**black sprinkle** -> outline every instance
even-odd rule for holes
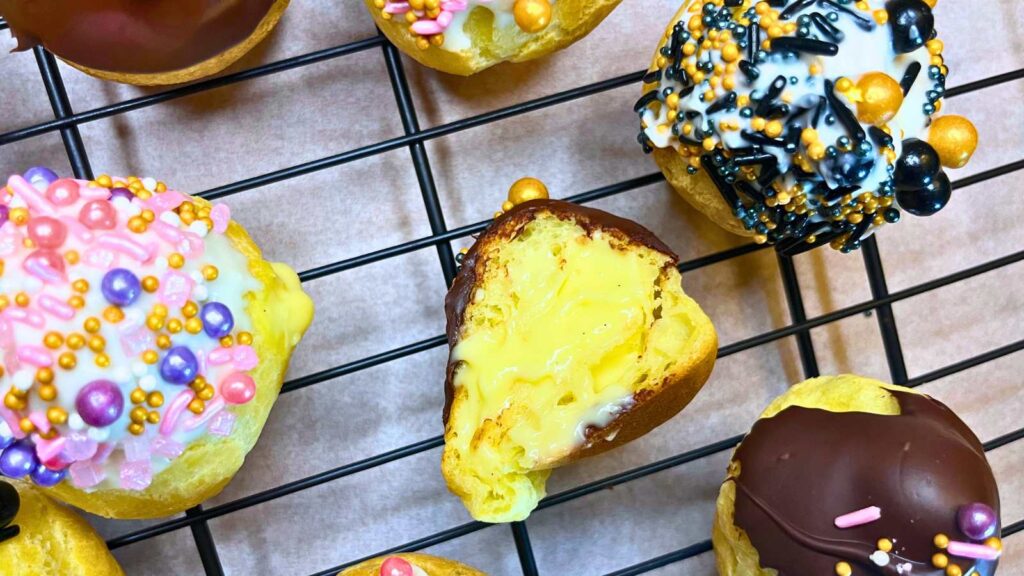
[[[865,17],[846,7],[831,0],[818,0],[821,5],[833,8],[837,11],[844,13],[854,19],[855,23],[862,29],[866,31],[873,31],[875,27],[875,23],[870,19]]]
[[[742,6],[743,2],[743,0],[725,0],[724,5],[727,7],[737,7]]]
[[[763,188],[767,186],[777,179],[782,173],[777,162],[776,163],[767,165],[763,167],[757,179],[757,184]]]
[[[819,97],[819,101],[815,110],[815,113],[812,120],[812,126],[817,129],[820,121],[825,110],[827,101],[825,97]]]
[[[873,143],[877,146],[883,148],[888,148],[893,146],[893,138],[888,134],[887,134],[879,128],[875,126],[868,127],[868,133]]]
[[[733,163],[738,166],[761,165],[776,161],[776,157],[769,153],[761,152],[744,155],[735,155],[732,159]]]
[[[810,38],[790,37],[780,37],[772,41],[771,45],[773,51],[784,51],[829,56],[834,56],[838,54],[838,45],[834,43]]]
[[[741,60],[738,65],[740,70],[747,78],[750,83],[752,83],[760,77],[760,71],[758,67],[749,61],[745,60]]]
[[[742,205],[733,187],[725,181],[719,173],[717,168],[713,163],[710,156],[706,154],[701,156],[701,163],[708,175],[719,190],[727,204],[731,207],[738,207]]]
[[[780,75],[773,81],[764,97],[760,100],[754,114],[762,117],[766,115],[774,101],[783,91],[787,85],[787,80],[785,76]]]
[[[765,118],[774,119],[783,118],[790,115],[790,105],[783,103],[779,103],[771,106],[765,114]]]
[[[747,196],[757,203],[764,203],[765,199],[764,195],[747,182],[741,180],[736,183],[736,187]]]
[[[788,0],[768,0],[769,5],[776,8],[780,8],[785,6]]]
[[[833,189],[828,189],[823,196],[823,199],[827,202],[832,202],[841,198],[847,194],[851,194],[861,188],[857,185],[849,185],[847,186],[843,186]]]
[[[816,236],[815,242],[811,243],[806,241],[806,236],[792,239],[787,242],[779,244],[776,248],[779,253],[785,256],[793,256],[807,252],[828,243],[842,235],[843,231],[839,230],[826,231],[820,228],[818,233],[812,235]]]
[[[767,137],[760,133],[747,130],[743,130],[741,133],[741,137],[745,140],[754,144],[772,147],[785,147],[785,142]]]
[[[872,217],[869,215],[864,215],[863,220],[855,227],[847,241],[848,245],[860,240],[864,234],[872,224]]]
[[[658,90],[651,90],[641,96],[634,106],[634,112],[638,113],[650,104],[658,99],[659,94]]]
[[[904,96],[907,95],[913,86],[923,66],[918,62],[912,62],[908,67],[900,83]]]
[[[662,75],[662,69],[657,69],[648,72],[642,79],[643,84],[649,84],[661,81]]]
[[[856,142],[863,141],[866,137],[865,132],[853,112],[839,99],[834,90],[834,84],[829,80],[825,80],[825,95],[833,112],[846,129],[852,139]]]
[[[732,91],[720,98],[707,108],[705,112],[708,116],[736,106],[737,96],[736,91]]]
[[[755,29],[760,27],[755,23],[751,23],[747,29],[747,50],[748,60],[753,61],[757,50],[757,46],[755,36]]]
[[[834,42],[842,42],[845,38],[845,34],[822,14],[819,12],[815,12],[810,15],[812,22],[822,35],[827,37]]]
[[[781,20],[787,20],[801,11],[813,4],[817,0],[799,0],[799,1],[791,5],[780,13],[779,18]]]

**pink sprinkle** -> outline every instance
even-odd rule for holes
[[[71,478],[75,486],[79,488],[90,488],[95,486],[102,482],[105,478],[105,472],[102,466],[91,461],[80,461],[72,464],[69,469]]]
[[[185,201],[185,197],[181,192],[169,190],[162,193],[153,195],[146,203],[147,207],[154,211],[158,215],[164,212],[175,209]]]
[[[849,528],[875,522],[881,518],[881,509],[876,506],[872,506],[837,517],[834,522],[836,527],[843,529]]]
[[[207,352],[202,349],[196,349],[195,354],[197,359],[199,376],[200,375],[206,378],[208,371]]]
[[[160,282],[160,290],[158,295],[161,302],[171,308],[180,308],[184,306],[191,296],[194,284],[194,282],[189,276],[173,270],[166,272]]]
[[[43,434],[47,434],[51,429],[51,425],[45,413],[41,412],[34,412],[29,414],[28,418]]]
[[[946,550],[950,555],[965,558],[984,560],[995,560],[999,558],[1001,554],[1000,550],[984,545],[955,541],[950,541]]]
[[[6,257],[15,253],[23,244],[23,236],[14,228],[12,223],[9,222],[0,227],[0,257]]]
[[[26,435],[20,428],[20,420],[16,414],[0,404],[0,416],[8,425],[13,435],[17,439],[21,439],[26,437]]]
[[[439,25],[446,29],[448,27],[449,27],[455,15],[450,11],[445,10],[440,13],[436,19]]]
[[[441,9],[444,11],[457,12],[465,10],[468,7],[466,2],[463,0],[448,0],[440,4]]]
[[[84,242],[92,242],[94,234],[76,218],[68,216],[61,216],[59,219],[70,231],[73,236]]]
[[[211,351],[208,356],[208,361],[211,366],[217,366],[225,364],[231,361],[232,357],[231,350],[226,348],[217,348]]]
[[[66,437],[67,441],[64,446],[63,457],[71,461],[82,461],[91,459],[96,453],[98,449],[98,444],[84,433],[80,432],[72,432]]]
[[[14,192],[16,196],[20,197],[33,212],[49,215],[54,212],[54,208],[46,199],[44,195],[37,190],[20,175],[14,175],[9,178],[8,185]]]
[[[185,419],[182,426],[183,430],[188,431],[194,430],[202,426],[225,408],[225,399],[218,397],[206,404],[206,409],[201,415],[194,415]]]
[[[149,461],[130,462],[127,462],[122,465],[120,472],[120,482],[121,488],[129,490],[143,490],[149,487],[152,481],[152,469]]]
[[[36,451],[39,459],[43,462],[48,462],[53,460],[61,454],[66,443],[66,437],[58,437],[53,440],[48,440],[33,437],[36,445]]]
[[[174,440],[168,436],[159,435],[154,438],[152,444],[152,451],[156,454],[171,459],[176,458],[182,454],[184,450],[184,445]]]
[[[22,266],[25,271],[45,282],[53,284],[62,283],[65,279],[65,267],[63,258],[58,254],[51,250],[39,249],[28,255],[22,263]]]
[[[414,33],[426,36],[441,34],[445,29],[433,20],[423,20],[419,20],[411,24],[410,28]]]
[[[152,347],[155,341],[155,336],[153,332],[144,325],[131,324],[123,326],[120,330],[121,335],[120,339],[122,348],[128,356],[135,356]]]
[[[230,208],[224,204],[215,204],[210,213],[210,217],[214,225],[213,230],[214,232],[219,234],[223,233],[227,230],[230,219]]]
[[[78,181],[82,185],[80,188],[80,197],[86,201],[97,200],[107,200],[110,196],[110,190],[102,187],[94,187],[86,186],[84,182]]]
[[[258,363],[258,358],[252,347],[247,345],[239,345],[232,348],[232,358],[235,364],[235,368],[242,371],[246,371],[255,368]]]
[[[169,435],[173,432],[182,413],[195,396],[195,392],[189,389],[182,392],[174,399],[166,410],[162,421],[160,425],[159,432],[164,435]]]
[[[133,437],[123,443],[123,449],[126,462],[134,462],[149,461],[151,457],[150,439],[141,437]]]
[[[27,346],[22,346],[17,349],[17,355],[19,360],[37,367],[49,367],[53,365],[53,359],[49,351],[39,346],[29,345]]]
[[[152,244],[145,246],[122,233],[111,233],[100,236],[95,244],[126,255],[142,263],[147,262],[153,258],[157,250],[156,246]]]
[[[41,295],[38,300],[39,307],[45,311],[58,318],[64,320],[70,320],[74,318],[75,314],[74,308],[62,301],[49,295]]]
[[[387,4],[384,8],[384,12],[392,14],[403,14],[407,12],[411,9],[410,5],[406,2],[393,2]]]
[[[103,270],[107,270],[115,267],[119,258],[117,254],[111,250],[99,248],[90,248],[84,251],[84,262],[89,266]]]
[[[150,224],[152,230],[163,240],[173,245],[176,245],[184,239],[183,234],[178,228],[166,222],[159,220],[157,220]]]
[[[115,448],[115,443],[104,443],[98,445],[97,452],[92,460],[98,464],[102,464],[106,462],[109,457],[113,452]]]
[[[35,328],[40,329],[45,326],[45,319],[39,312],[24,308],[9,308],[2,313],[7,319],[25,324]]]
[[[236,417],[230,412],[222,409],[212,421],[208,429],[208,433],[218,436],[229,436],[232,432]]]

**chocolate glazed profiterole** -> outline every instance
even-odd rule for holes
[[[782,576],[813,574],[909,576],[993,575],[999,558],[997,547],[980,543],[999,534],[999,494],[979,440],[947,407],[924,395],[892,391],[902,409],[900,415],[889,416],[857,412],[840,413],[794,406],[756,423],[735,454],[741,469],[728,480],[736,483],[735,524],[747,534],[760,555],[761,567],[777,569]]]
[[[191,71],[185,76],[171,77],[172,81],[183,81],[218,71],[240,57],[248,49],[231,50],[248,43],[255,44],[273,25],[288,2],[282,0],[0,0],[0,14],[8,21],[20,51],[41,45],[72,64],[100,77],[140,84],[161,83],[159,75],[182,71],[198,66],[204,70]]]

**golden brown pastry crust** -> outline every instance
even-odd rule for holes
[[[132,73],[109,71],[92,68],[69,61],[64,61],[69,65],[87,74],[105,80],[141,86],[159,86],[185,83],[217,74],[235,63],[269,35],[280,19],[290,0],[276,0],[274,4],[252,34],[242,42],[212,58],[184,69],[168,72],[148,74],[144,73]]]
[[[94,514],[107,517],[125,519],[157,518],[181,512],[217,495],[241,467],[247,454],[255,444],[280,390],[291,353],[312,320],[313,303],[303,291],[296,273],[287,266],[263,260],[261,251],[241,225],[231,220],[226,234],[233,244],[249,261],[249,272],[264,286],[262,291],[250,297],[247,312],[251,315],[254,337],[253,346],[261,362],[250,373],[257,386],[256,396],[250,403],[231,408],[237,418],[233,432],[227,437],[206,436],[193,443],[166,469],[153,477],[153,483],[144,491],[109,489],[86,492],[64,482],[49,490],[54,497]],[[211,205],[201,198],[191,197],[190,201],[203,208]]]
[[[20,526],[20,534],[14,538],[0,543],[0,575],[9,576],[123,576],[123,572],[109,551],[106,545],[89,524],[72,511],[46,497],[41,490],[22,483],[14,483],[21,499],[20,510],[12,524]]]
[[[370,560],[349,568],[340,573],[339,576],[380,576],[380,567],[387,558],[399,557],[424,570],[430,576],[487,576],[486,574],[475,569],[455,561],[423,554],[411,553],[404,553],[385,556]]]
[[[377,25],[390,41],[412,58],[424,65],[448,73],[465,76],[471,75],[502,62],[521,62],[537,58],[566,47],[579,40],[592,30],[618,5],[621,0],[559,0],[552,5],[552,20],[549,26],[542,31],[535,34],[524,33],[514,26],[503,34],[494,34],[489,37],[470,33],[472,48],[459,52],[448,51],[433,46],[425,50],[416,46],[416,36],[409,31],[406,23],[400,19],[385,20],[372,0],[364,0]],[[477,10],[487,12],[486,7]]]

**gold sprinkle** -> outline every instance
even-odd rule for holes
[[[55,386],[48,384],[40,386],[38,391],[39,397],[46,402],[50,402],[56,399],[58,394],[57,389]]]
[[[63,408],[57,407],[50,407],[47,411],[47,417],[51,424],[62,425],[66,423],[68,418],[68,414]]]
[[[156,351],[152,350],[145,350],[142,355],[142,360],[147,364],[156,364],[159,359],[159,355]]]
[[[65,352],[60,355],[58,359],[58,365],[62,368],[66,370],[70,370],[74,368],[77,364],[77,358],[73,353],[69,352]]]
[[[103,317],[109,322],[113,323],[117,323],[124,319],[124,313],[122,309],[116,306],[108,306],[103,312]]]
[[[98,353],[103,352],[105,348],[106,342],[104,337],[100,335],[94,335],[89,338],[88,343],[88,347],[94,352]]]
[[[67,346],[73,350],[77,350],[83,347],[86,343],[85,337],[83,335],[76,333],[72,333],[67,336],[66,342]]]
[[[95,356],[94,362],[97,366],[101,368],[107,368],[110,364],[110,360],[109,356],[104,353],[100,353]]]
[[[76,291],[82,293],[86,293],[89,289],[89,284],[87,280],[83,279],[77,279],[72,284],[72,288]]]
[[[99,318],[94,317],[89,317],[84,321],[83,326],[84,330],[89,333],[93,334],[99,331],[101,326]]]
[[[192,334],[197,334],[201,332],[203,328],[202,322],[199,318],[193,317],[188,319],[185,323],[185,330]]]
[[[141,284],[144,291],[152,293],[156,291],[159,287],[159,282],[157,278],[153,276],[147,276],[142,279]]]
[[[154,408],[158,408],[162,406],[164,402],[164,398],[161,392],[157,391],[152,391],[154,392],[150,392],[146,398],[146,402],[150,407]]]
[[[134,435],[139,436],[143,434],[145,430],[144,425],[137,423],[132,422],[128,427],[129,432]]]
[[[49,332],[44,336],[43,343],[47,348],[53,349],[57,349],[63,345],[63,338],[61,334],[57,332]]]
[[[130,401],[134,404],[139,404],[143,403],[146,399],[146,392],[137,386],[130,394]]]
[[[176,269],[180,268],[184,265],[185,261],[184,256],[179,253],[173,253],[168,256],[168,263],[170,267]]]

